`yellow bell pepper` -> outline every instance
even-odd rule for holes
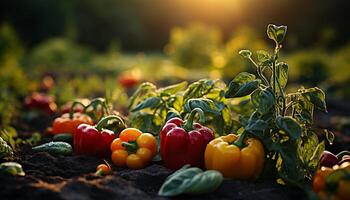
[[[244,139],[244,137],[240,138],[234,134],[228,134],[228,135],[217,138],[211,141],[207,146],[205,152],[205,164],[206,168],[219,171],[223,174],[225,178],[228,178],[244,180],[250,180],[254,179],[259,176],[263,168],[264,164],[265,155],[264,148],[262,144],[258,139],[252,138]]]

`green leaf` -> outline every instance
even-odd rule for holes
[[[195,167],[190,168],[186,165],[174,173],[167,178],[159,190],[158,195],[168,197],[176,196],[182,194],[188,194],[197,195],[212,192],[218,188],[221,184],[223,180],[223,176],[220,172],[213,170],[208,170],[204,172],[199,168]]]
[[[224,105],[220,104],[215,104],[213,100],[202,98],[198,98],[196,99],[191,99],[186,102],[185,107],[185,112],[190,112],[194,109],[197,108],[201,108],[204,112],[213,114],[220,115],[220,113],[224,107]]]
[[[314,105],[308,100],[303,96],[299,96],[298,98],[292,105],[294,112],[294,116],[298,121],[299,122],[304,124],[311,125],[313,122],[313,115]]]
[[[149,113],[143,112],[136,112],[131,114],[130,119],[131,127],[137,128],[141,130],[142,132],[157,133],[158,133],[161,127],[155,124],[153,120],[155,117],[154,115]]]
[[[223,175],[219,172],[215,170],[208,170],[204,172],[196,175],[192,178],[189,184],[190,185],[185,191],[186,194],[196,195],[210,193],[216,190],[221,184],[223,180]]]
[[[276,65],[276,73],[277,79],[279,82],[282,89],[284,89],[286,87],[288,78],[288,65],[286,63],[282,62],[281,62]],[[271,80],[271,84],[272,86],[273,82],[274,79],[272,75]],[[276,87],[276,90],[279,91],[279,87]]]
[[[322,142],[318,144],[314,150],[314,152],[311,158],[310,157],[309,167],[313,169],[315,171],[319,166],[319,161],[322,154],[325,150],[325,144],[323,140]]]
[[[254,74],[252,74],[245,72],[241,72],[231,81],[225,94],[226,99],[227,98],[242,97],[250,94],[260,86],[261,80],[256,78]]]
[[[325,99],[325,94],[320,88],[314,87],[315,88],[310,88],[303,92],[303,96],[309,100],[316,108],[322,111],[327,112],[327,109]]]
[[[129,99],[129,103],[128,107],[129,111],[134,105],[143,100],[153,96],[156,96],[156,86],[153,84],[149,82],[143,82],[138,88]]]
[[[275,102],[275,98],[273,93],[270,88],[266,88],[264,89],[258,89],[253,92],[251,96],[251,101],[255,109],[261,114],[269,113],[273,107]]]
[[[183,81],[183,82],[176,84],[172,85],[162,88],[161,88],[157,91],[160,92],[162,94],[171,95],[175,94],[180,91],[181,91],[186,88],[188,83],[186,82],[188,81]]]
[[[174,173],[177,173],[173,175],[169,177],[168,177],[161,187],[158,193],[158,195],[168,197],[179,195],[181,194],[189,188],[190,180],[196,175],[203,172],[201,169],[197,168],[189,168],[185,169],[180,169],[180,171]]]
[[[161,101],[162,100],[158,97],[152,97],[148,98],[137,105],[135,105],[137,106],[130,111],[133,112],[141,110],[147,108],[154,108],[160,105]]]
[[[276,119],[276,123],[277,127],[286,132],[291,138],[291,139],[295,139],[293,140],[300,138],[302,131],[302,130],[298,122],[294,119],[290,117],[286,116],[287,117],[278,116]]]
[[[325,149],[325,145],[324,142],[319,143],[318,137],[317,136],[314,132],[310,131],[308,131],[306,136],[305,136],[298,140],[297,144],[298,148],[298,156],[303,165],[308,167],[309,172],[311,169],[311,173],[317,169],[319,162],[320,157],[322,153]]]
[[[252,54],[253,53],[249,50],[241,50],[239,51],[239,55],[240,55],[244,58],[250,58]]]
[[[271,24],[269,24],[267,28],[267,34],[270,39],[274,40],[277,44],[281,44],[285,38],[287,30],[287,26],[278,26]]]
[[[270,60],[271,58],[271,57],[268,52],[267,52],[263,50],[260,50],[256,52],[257,54],[257,58],[260,63],[264,63]]]
[[[185,91],[183,97],[183,101],[186,102],[190,99],[197,98],[202,98],[202,97],[214,99],[218,100],[222,99],[222,96],[221,91],[223,91],[226,87],[225,83],[221,81],[217,80],[216,81],[208,79],[202,79],[200,80],[195,82],[189,85],[187,89]]]
[[[259,132],[263,131],[268,128],[268,123],[264,121],[259,119],[260,120],[249,120],[248,124],[245,128],[246,131],[251,132]]]

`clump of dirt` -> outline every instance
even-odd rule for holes
[[[59,156],[55,157],[47,153],[38,153],[31,155],[24,155],[21,163],[26,173],[26,177],[20,177],[0,176],[0,199],[25,199],[29,200],[34,199],[66,200],[119,199],[167,199],[156,195],[164,180],[173,172],[159,164],[153,164],[141,170],[134,170],[123,168],[113,168],[113,172],[109,175],[105,176],[98,176],[94,175],[95,169],[97,165],[103,163],[103,160],[97,158],[86,156]],[[225,180],[218,190],[210,194],[198,196],[190,196],[182,195],[173,199],[216,199],[231,199],[240,200],[253,199],[257,200],[292,199],[307,199],[300,190],[294,188],[284,187],[272,182],[266,182],[254,183],[230,180]]]

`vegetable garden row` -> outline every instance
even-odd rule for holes
[[[326,113],[325,93],[319,88],[301,88],[291,93],[286,91],[288,79],[288,64],[280,61],[280,54],[287,31],[287,26],[267,25],[267,37],[276,43],[272,52],[260,50],[254,54],[248,50],[242,50],[238,53],[255,66],[256,73],[241,72],[227,85],[221,80],[202,79],[190,84],[184,82],[160,88],[149,82],[142,83],[129,99],[128,116],[124,116],[112,107],[109,101],[103,98],[88,100],[76,100],[68,103],[68,108],[60,111],[62,115],[53,120],[52,125],[48,129],[47,143],[31,146],[38,142],[34,136],[21,142],[24,150],[32,156],[41,155],[45,152],[59,159],[65,157],[79,158],[83,155],[87,158],[98,158],[100,163],[93,166],[96,170],[93,176],[99,178],[113,176],[126,169],[136,172],[154,165],[162,165],[165,170],[169,170],[161,180],[151,180],[163,182],[156,190],[158,197],[171,197],[181,195],[192,199],[196,195],[209,195],[220,189],[225,181],[240,181],[246,183],[258,184],[265,181],[275,182],[284,187],[296,188],[304,192],[303,197],[311,199],[336,199],[345,200],[350,199],[350,152],[343,151],[335,155],[325,149],[325,142],[331,142],[332,133],[326,130],[329,141],[319,141],[313,122],[315,108]],[[3,160],[9,160],[0,165],[1,173],[16,176],[26,176],[26,167],[22,169],[20,152],[16,152],[14,146],[18,145],[12,137],[0,138],[0,155]],[[54,101],[43,94],[37,93],[26,100],[26,107],[40,108],[44,112],[51,114],[56,112]],[[232,103],[239,102],[238,106]]]

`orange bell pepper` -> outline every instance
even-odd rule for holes
[[[72,114],[66,113],[67,114],[63,114],[62,116],[55,119],[52,125],[52,132],[53,134],[68,133],[74,134],[77,128],[80,124],[86,124],[93,125],[93,121],[92,120],[88,115],[80,113],[76,113]]]
[[[117,166],[126,166],[133,169],[138,169],[146,167],[150,163],[152,159],[156,154],[157,150],[157,142],[155,138],[152,134],[147,133],[143,133],[139,130],[134,128],[125,128],[120,134],[118,138],[113,141],[111,145],[112,157],[112,162]]]

